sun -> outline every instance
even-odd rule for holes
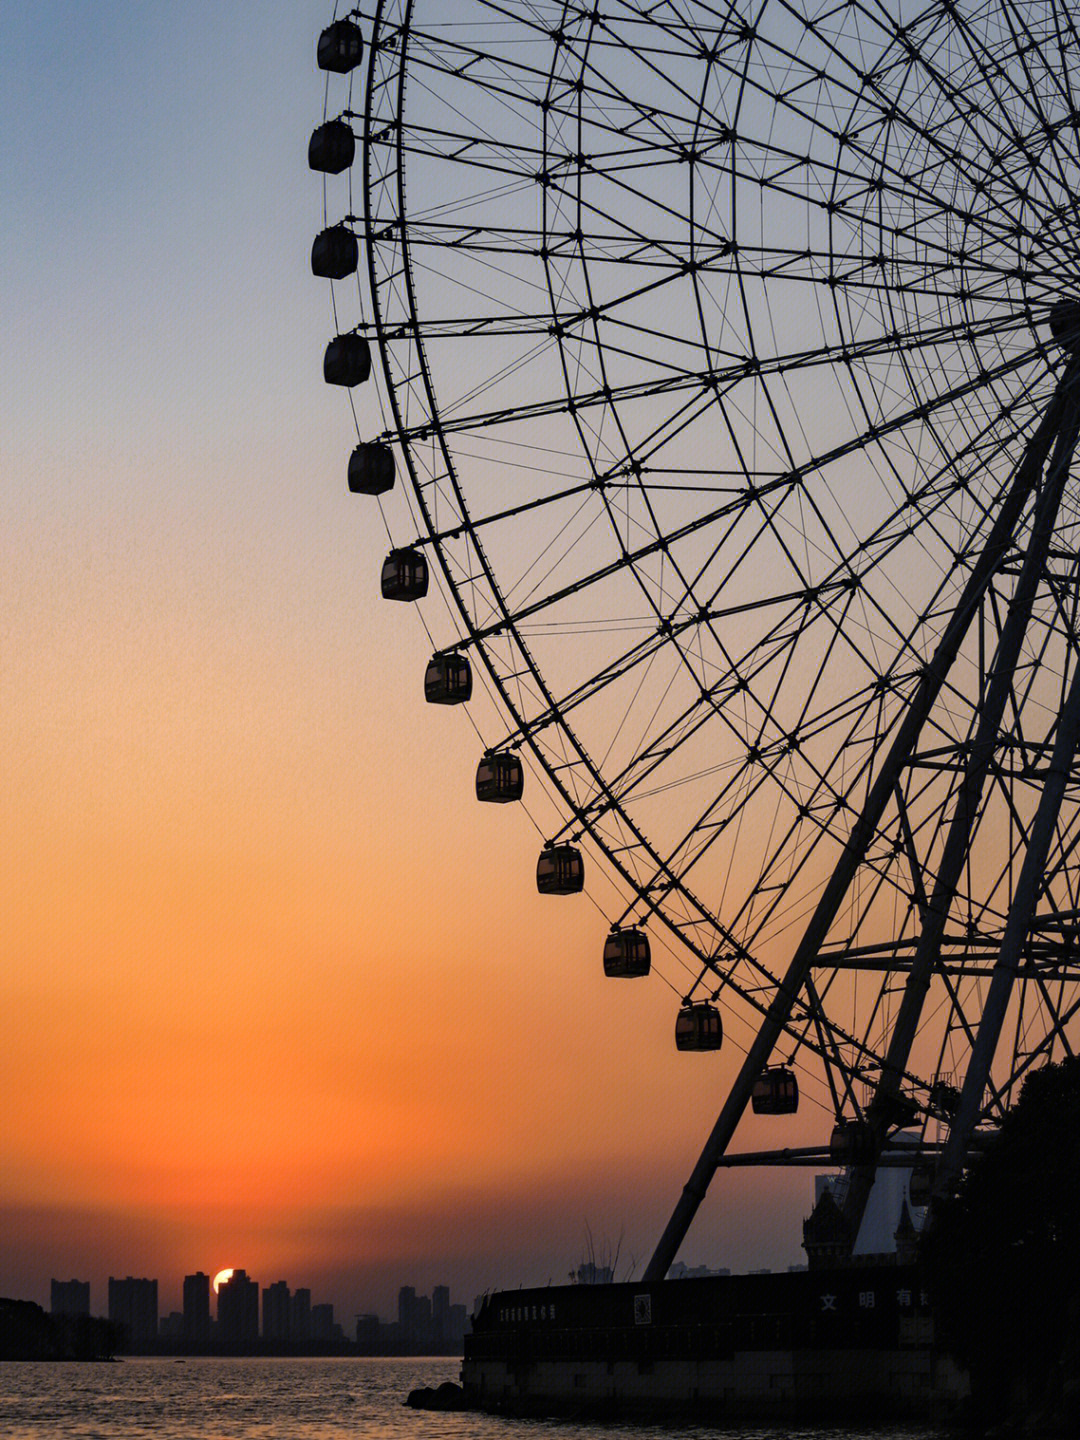
[[[215,1294],[219,1293],[221,1285],[228,1282],[232,1277],[234,1273],[234,1268],[227,1268],[219,1271],[213,1278],[213,1289]]]

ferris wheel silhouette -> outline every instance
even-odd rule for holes
[[[615,979],[664,972],[681,997],[674,1036],[680,1050],[719,1049],[728,1012],[748,1017],[754,1037],[645,1277],[663,1277],[718,1165],[744,1112],[791,1114],[804,1096],[825,1107],[821,1141],[795,1157],[850,1166],[844,1213],[856,1232],[878,1166],[913,1162],[921,1199],[947,1191],[1032,1067],[1074,1049],[1079,1002],[1080,503],[1074,459],[1080,415],[1080,53],[1075,15],[1063,0],[946,0],[825,6],[814,0],[760,0],[755,4],[382,0],[338,15],[318,39],[327,103],[308,160],[324,177],[324,217],[311,268],[332,281],[337,330],[324,355],[325,380],[351,389],[376,370],[386,409],[381,434],[360,434],[347,471],[351,491],[392,498],[394,541],[380,576],[383,597],[418,602],[434,581],[454,620],[424,676],[428,702],[465,704],[482,681],[504,724],[478,759],[477,800],[512,803],[539,781],[564,817],[537,860],[540,892],[574,894],[598,860],[625,897],[602,947],[604,971]]]

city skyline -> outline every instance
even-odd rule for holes
[[[106,1307],[95,1306],[89,1281],[51,1278],[49,1312],[54,1317],[105,1319],[125,1332],[124,1347],[132,1353],[242,1353],[257,1349],[271,1353],[312,1353],[356,1347],[357,1353],[443,1353],[461,1345],[467,1326],[468,1306],[452,1302],[450,1286],[434,1285],[430,1297],[408,1284],[398,1288],[395,1316],[387,1319],[372,1311],[359,1311],[351,1318],[335,1315],[334,1304],[313,1298],[310,1287],[292,1287],[284,1278],[264,1285],[241,1268],[231,1268],[213,1276],[201,1270],[183,1277],[182,1309],[169,1309],[160,1297],[156,1278],[109,1276]]]
[[[267,1294],[280,1295],[283,1287],[286,1298],[305,1297],[308,1305],[312,1305],[312,1290],[310,1286],[293,1287],[286,1278],[265,1282],[251,1275],[242,1267],[229,1267],[228,1271],[210,1272],[200,1270],[186,1274],[176,1295],[166,1294],[155,1277],[109,1276],[105,1288],[125,1283],[152,1284],[159,1319],[171,1313],[186,1313],[205,1299],[208,1319],[217,1320],[219,1314],[212,1313],[222,1294],[237,1276],[243,1284],[254,1284],[260,1295],[260,1317],[263,1317]],[[52,1314],[108,1314],[108,1306],[95,1308],[95,1288],[90,1281],[75,1277],[66,1280],[53,1276],[48,1281],[48,1302],[44,1307]],[[391,1307],[394,1321],[402,1324],[404,1296],[425,1298],[414,1284],[400,1284]],[[438,1309],[440,1303],[448,1307],[451,1286],[435,1284],[428,1304]],[[355,1313],[366,1315],[378,1314],[372,1307],[362,1308]],[[389,1314],[377,1316],[382,1323],[391,1323]],[[170,1296],[178,1302],[175,1306],[168,1303]],[[35,1299],[30,1296],[19,1296],[15,1299]],[[260,1333],[265,1322],[260,1318]]]

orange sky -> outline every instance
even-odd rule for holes
[[[13,1272],[26,1286],[35,1246],[66,1274],[157,1273],[166,1309],[184,1272],[240,1263],[262,1281],[319,1277],[337,1303],[387,1308],[397,1284],[472,1286],[560,1276],[580,1256],[586,1228],[624,1242],[642,1263],[712,1118],[730,1058],[673,1054],[674,996],[660,982],[614,985],[599,973],[604,921],[587,897],[551,900],[533,892],[537,835],[521,810],[476,805],[469,792],[477,744],[461,714],[425,707],[418,691],[425,649],[408,610],[370,603],[366,654],[393,653],[398,664],[327,663],[325,651],[264,652],[246,621],[242,644],[221,625],[214,585],[175,609],[146,576],[113,577],[105,556],[90,571],[37,576],[55,629],[31,615],[8,630],[23,686],[10,717],[15,763],[5,777],[6,1018],[0,1084],[17,1099],[5,1128],[3,1202],[36,1213],[34,1245]],[[701,1259],[733,1258],[715,1233],[697,1244]],[[797,1259],[792,1235],[768,1243],[759,1218],[750,1237]]]
[[[4,439],[0,680],[4,725],[0,1087],[7,1099],[0,1141],[0,1292],[47,1302],[51,1276],[90,1278],[97,1309],[109,1274],[157,1275],[163,1312],[178,1305],[183,1273],[242,1265],[263,1284],[283,1277],[341,1308],[391,1311],[397,1286],[448,1283],[467,1304],[483,1286],[562,1278],[584,1255],[586,1227],[643,1265],[716,1113],[740,1034],[721,1057],[674,1054],[675,995],[659,980],[612,986],[599,970],[606,921],[591,900],[538,898],[532,877],[540,836],[520,808],[477,806],[470,793],[480,743],[462,715],[422,703],[427,643],[414,613],[376,598],[386,538],[374,509],[343,493],[350,418],[317,373],[329,325],[324,292],[305,272],[320,199],[302,155],[322,100],[308,52],[327,5],[276,0],[253,40],[243,15],[207,6],[217,43],[161,7],[116,21],[51,6],[3,17],[8,133],[31,135],[54,162],[46,185],[29,146],[12,167],[3,233],[12,297],[0,390]],[[687,1242],[686,1259],[737,1266],[798,1261],[798,1221],[811,1207],[808,1174],[728,1178]],[[746,1145],[797,1141],[795,1122],[746,1120]],[[167,73],[131,65],[134,54],[170,54]]]

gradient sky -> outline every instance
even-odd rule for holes
[[[447,1283],[466,1304],[483,1288],[563,1279],[587,1248],[620,1249],[619,1278],[644,1265],[717,1111],[741,1036],[719,1056],[674,1053],[675,996],[660,982],[603,982],[604,894],[557,900],[534,894],[538,832],[520,807],[478,806],[470,795],[479,742],[462,713],[423,705],[427,642],[416,614],[377,595],[386,535],[376,507],[345,493],[344,464],[354,436],[346,402],[321,381],[321,352],[331,330],[328,287],[308,274],[309,239],[321,225],[321,183],[306,169],[306,138],[323,113],[313,48],[330,0],[260,0],[259,4],[39,0],[0,7],[2,586],[2,966],[0,970],[0,1293],[47,1302],[50,1276],[89,1278],[98,1310],[109,1274],[158,1276],[162,1311],[179,1307],[182,1275],[241,1265],[263,1285],[281,1278],[334,1302],[347,1325],[356,1309],[392,1313],[397,1286]],[[811,1207],[810,1175],[723,1176],[682,1252],[689,1263],[781,1266],[801,1259],[799,1222]],[[805,1121],[746,1119],[738,1148],[799,1142]]]

